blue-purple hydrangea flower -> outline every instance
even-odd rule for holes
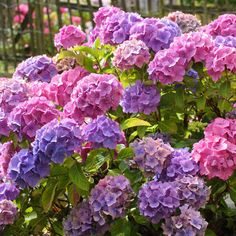
[[[95,222],[102,226],[108,222],[109,216],[114,220],[118,218],[124,217],[126,209],[128,206],[130,201],[133,194],[130,184],[129,180],[124,176],[120,175],[121,176],[107,176],[103,179],[101,179],[97,185],[92,189],[89,199],[89,203],[91,207],[93,218]]]
[[[5,199],[8,200],[15,200],[19,194],[19,190],[14,184],[10,183],[7,183],[8,182],[4,183],[1,183],[0,186],[0,201]]]
[[[204,180],[197,176],[185,175],[187,176],[181,176],[179,177],[173,182],[175,186],[178,186],[179,198],[181,202],[181,204],[185,204],[186,203],[192,206],[193,208],[198,209],[203,206],[204,206],[207,201],[209,198],[210,193],[210,189],[205,185]]]
[[[220,46],[227,46],[236,48],[236,37],[230,36],[222,36],[218,35],[220,36],[216,36],[215,41],[215,45],[219,47]]]
[[[32,153],[30,150],[26,149],[22,149],[17,153],[13,156],[9,164],[8,171],[8,175],[10,179],[14,182],[21,188],[31,187],[35,187],[39,181],[40,177],[44,177],[43,174],[44,176],[45,169],[39,165],[37,165],[35,155],[34,157]],[[49,168],[48,167],[47,172],[49,172]]]
[[[173,41],[174,37],[181,35],[181,31],[177,24],[169,20],[165,19],[159,20],[161,19],[151,18],[146,18],[139,22],[134,25],[130,30],[130,39],[136,39],[141,40],[151,49],[155,52],[156,52],[162,49],[169,48],[169,46]]]
[[[148,182],[141,187],[138,194],[138,207],[141,215],[142,215],[149,219],[154,224],[158,223],[161,219],[165,219],[171,216],[171,214],[175,212],[176,210],[180,205],[177,186],[170,182],[159,182],[154,180],[149,182]]]
[[[173,153],[172,152],[172,157],[169,165],[167,168],[167,176],[172,179],[177,177],[179,176],[183,176],[188,174],[192,175],[196,175],[199,169],[197,163],[191,158],[191,154],[188,150],[188,148],[181,148],[179,149],[175,149]]]
[[[57,73],[56,65],[54,63],[51,58],[50,58],[45,55],[38,55],[40,56],[31,57],[24,61],[19,64],[16,69],[13,75],[13,79],[23,79],[29,81],[37,81],[50,82],[52,77],[56,75]]]
[[[5,200],[5,199],[0,201],[0,229],[6,225],[11,224],[13,224],[16,217],[17,212],[17,208],[15,204],[11,201],[9,200]]]
[[[105,116],[99,116],[98,118],[93,120],[89,123],[83,127],[82,133],[85,140],[92,143],[93,147],[96,148],[104,147],[106,148],[115,149],[116,145],[124,142],[125,140],[124,134],[121,130],[118,123],[112,120]]]
[[[97,233],[105,233],[105,232],[108,227],[108,225],[104,225],[103,227],[99,226],[93,219],[92,211],[91,211],[89,203],[86,201],[84,201],[77,206],[72,209],[67,217],[63,222],[63,227],[65,236],[86,236],[93,235]]]
[[[147,115],[156,110],[158,105],[160,101],[160,94],[155,85],[147,85],[143,84],[139,79],[133,86],[129,87],[126,88],[123,97],[121,101],[121,105],[125,113],[142,113],[147,114]]]
[[[134,160],[138,167],[143,171],[145,176],[153,176],[157,175],[160,176],[167,163],[170,161],[172,150],[173,150],[169,144],[165,144],[161,139],[154,140],[154,139],[150,137],[146,137],[141,140],[136,140],[130,145],[133,149],[135,154]]]
[[[170,217],[166,219],[164,224],[162,226],[164,232],[162,233],[166,236],[175,236],[173,235],[180,236],[196,236],[196,235],[200,236],[204,236],[208,224],[205,220],[201,215],[200,212],[192,208],[187,205],[185,205],[180,208],[181,212],[180,215]]]
[[[80,128],[76,122],[72,119],[65,118],[59,121],[55,119],[45,125],[37,131],[35,140],[33,144],[32,143],[33,149],[33,153],[37,160],[41,163],[46,165],[50,163],[51,161],[55,163],[62,163],[66,157],[71,156],[75,150],[80,148],[82,144],[82,139],[81,132]]]

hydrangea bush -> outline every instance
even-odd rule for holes
[[[0,78],[0,235],[59,235],[63,236],[118,235],[130,236],[151,235],[182,236],[207,235],[235,235],[236,227],[234,223],[236,198],[236,59],[235,14],[224,14],[203,27],[198,19],[194,16],[180,12],[174,12],[163,18],[143,18],[136,13],[129,13],[115,7],[102,7],[94,15],[95,26],[90,35],[86,35],[80,28],[72,25],[63,27],[54,38],[58,52],[53,59],[44,55],[30,58],[19,64],[12,78]],[[29,10],[22,8],[22,15]]]

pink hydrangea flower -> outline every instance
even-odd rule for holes
[[[74,46],[79,45],[80,45],[84,42],[86,38],[86,34],[82,31],[80,27],[72,26],[74,25],[68,25],[70,26],[65,26],[60,29],[59,31],[60,32],[56,34],[54,38],[54,44],[57,49],[63,48],[67,49]]]
[[[1,136],[1,135],[8,136],[9,136],[10,130],[9,126],[8,128],[7,119],[7,115],[0,107],[0,138]]]
[[[210,136],[205,138],[194,144],[192,153],[192,157],[195,161],[199,163],[201,175],[207,175],[209,179],[214,178],[212,177],[217,177],[221,179],[226,180],[231,176],[235,169],[236,163],[236,146],[225,139],[225,138],[217,136]]]
[[[203,33],[192,32],[175,38],[173,42],[170,46],[170,48],[162,50],[156,53],[154,60],[150,62],[148,70],[150,80],[157,80],[164,84],[170,84],[174,82],[179,82],[183,80],[186,71],[192,59],[196,62],[205,61],[213,48],[214,44],[213,40],[207,35]]]
[[[75,103],[76,107],[84,117],[88,117],[95,118],[99,115],[102,115],[110,109],[110,108],[114,109],[118,107],[121,97],[123,93],[123,89],[122,86],[115,76],[110,74],[91,74],[81,79],[83,80],[78,81],[77,85],[74,89],[71,96],[71,100]]]
[[[55,118],[59,117],[59,111],[55,108],[53,104],[48,101],[45,97],[34,97],[30,99],[29,100],[19,104],[18,106],[13,109],[9,116],[8,123],[8,124],[12,131],[17,133],[21,139],[23,134],[24,135],[28,138],[30,139],[34,138],[37,130]]]
[[[72,23],[75,24],[79,25],[81,22],[81,18],[77,16],[72,16]]]
[[[232,36],[236,37],[236,15],[234,14],[222,14],[224,15],[220,15],[217,19],[213,21],[209,24],[201,28],[201,30],[215,37],[218,35],[225,36]]]
[[[6,177],[7,173],[8,166],[11,159],[14,154],[12,142],[7,142],[3,144],[0,144],[0,177],[2,178]]]
[[[150,55],[149,50],[145,43],[140,40],[132,39],[133,40],[128,40],[119,45],[114,53],[113,63],[114,65],[122,70],[130,69],[136,66],[140,68],[146,63],[148,63],[150,59]]]
[[[78,66],[74,69],[69,70],[64,72],[63,73],[52,78],[51,82],[48,86],[48,88],[46,92],[47,96],[46,97],[50,100],[61,106],[65,106],[70,100],[70,97],[72,92],[78,81],[89,74],[87,71],[82,68]]]
[[[221,77],[221,75],[225,70],[226,69],[234,73],[236,73],[236,63],[235,65],[236,57],[236,48],[224,46],[225,45],[221,45],[221,46],[213,48],[206,59],[206,66],[208,73],[212,78],[215,82],[216,81]]]

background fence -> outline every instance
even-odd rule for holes
[[[80,24],[85,31],[89,32],[93,26],[93,13],[101,6],[112,4],[118,6],[127,11],[136,11],[145,16],[161,17],[169,12],[179,10],[190,13],[197,14],[203,23],[207,23],[213,18],[220,14],[228,12],[235,13],[236,9],[236,0],[222,0],[214,1],[200,0],[196,1],[192,0],[180,0],[178,1],[172,0],[95,0],[21,0],[0,0],[0,76],[10,75],[18,63],[29,56],[45,53],[52,56],[55,52],[53,44],[53,38],[58,29],[65,24]]]

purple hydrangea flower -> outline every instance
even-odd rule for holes
[[[181,149],[176,149],[173,151],[171,160],[169,165],[167,168],[167,173],[166,173],[168,177],[173,179],[179,176],[183,176],[188,174],[192,175],[196,175],[199,170],[197,163],[191,158],[191,154],[188,150],[188,148],[179,148]]]
[[[220,45],[229,46],[227,47],[232,47],[236,48],[236,37],[230,36],[216,36],[215,40],[215,44],[218,48]]]
[[[172,213],[174,213],[176,210],[180,205],[180,203],[178,193],[178,188],[172,183],[164,182],[164,183],[153,180],[153,181],[148,182],[141,187],[138,194],[138,207],[141,214],[142,215],[149,219],[154,224],[158,223],[161,219],[165,219],[170,217]]]
[[[77,206],[72,209],[67,217],[63,222],[63,225],[65,236],[75,236],[73,235],[80,236],[86,236],[93,235],[97,233],[105,233],[105,232],[108,227],[108,225],[104,225],[103,227],[99,226],[93,219],[92,211],[91,211],[89,203],[86,201],[84,201]]]
[[[125,139],[124,133],[121,131],[118,123],[112,120],[105,116],[100,116],[96,119],[91,121],[91,122],[84,126],[82,131],[84,139],[89,142],[91,142],[94,148],[98,148],[103,147],[113,149],[115,149],[116,145],[122,143],[124,143]]]
[[[102,226],[108,222],[108,216],[110,216],[113,220],[119,218],[124,217],[126,209],[128,206],[130,201],[133,194],[129,181],[126,177],[121,175],[119,176],[107,176],[103,179],[101,179],[97,185],[92,189],[89,199],[89,203],[91,207],[93,218],[95,222]]]
[[[199,76],[198,72],[193,69],[189,69],[186,73],[186,75],[195,79],[198,79],[199,77]]]
[[[169,13],[167,17],[169,19],[176,23],[180,28],[182,32],[182,33],[186,33],[190,32],[197,31],[197,29],[201,26],[201,22],[199,21],[195,15],[189,14],[184,13],[180,11],[176,11],[176,12]]]
[[[172,235],[181,236],[193,236],[197,235],[200,236],[204,236],[208,224],[205,220],[201,215],[200,212],[192,208],[187,205],[185,205],[180,208],[181,212],[180,215],[171,217],[166,219],[164,224],[162,226],[164,232],[163,232],[165,236],[174,236]]]
[[[125,89],[123,97],[121,101],[121,105],[125,113],[143,113],[148,115],[156,110],[158,105],[159,105],[160,99],[160,94],[155,85],[147,85],[143,84],[139,79],[133,86],[128,87]]]
[[[146,137],[141,140],[136,140],[131,144],[129,145],[133,148],[135,155],[134,160],[138,167],[143,171],[145,176],[150,176],[161,175],[162,172],[166,165],[170,160],[171,156],[171,154],[173,150],[169,144],[165,144],[160,138],[156,140],[150,137]]]
[[[48,57],[45,55],[38,55],[40,56],[31,57],[24,61],[19,64],[16,69],[13,75],[13,79],[23,79],[29,81],[37,81],[50,82],[52,77],[56,75],[57,73],[56,65],[53,63],[52,59]]]
[[[0,107],[0,138],[1,136],[1,135],[8,136],[9,136],[10,130],[10,129],[7,122],[8,122],[8,116]]]
[[[11,79],[7,79],[2,83],[0,83],[0,106],[3,112],[4,111],[6,113],[10,113],[14,107],[15,107],[20,103],[26,101],[28,98],[28,88],[26,83],[24,82],[26,81]]]
[[[91,74],[78,81],[77,86],[73,90],[71,97],[72,102],[75,103],[76,109],[81,116],[95,118],[99,115],[103,115],[106,112],[111,108],[115,110],[118,106],[123,93],[123,89],[121,84],[115,76],[110,74]]]
[[[177,186],[179,193],[179,198],[181,202],[185,204],[186,203],[192,206],[193,208],[198,209],[203,206],[204,206],[207,201],[209,198],[210,193],[210,189],[205,185],[204,180],[197,176],[185,175],[187,176],[180,176],[173,182],[175,186]]]
[[[142,17],[136,13],[127,13],[122,11],[107,17],[107,18],[103,25],[100,27],[99,31],[98,36],[103,44],[109,44],[114,45],[119,44],[129,39],[131,27],[137,23],[142,21]]]
[[[174,37],[178,36],[182,33],[181,32],[177,24],[169,20],[165,19],[159,20],[161,19],[151,18],[146,18],[131,27],[130,32],[130,39],[136,39],[141,40],[151,49],[155,52],[156,52],[162,49],[169,48],[170,45],[174,38]]]
[[[21,188],[31,187],[35,187],[39,181],[40,177],[44,177],[44,175],[45,169],[40,167],[42,166],[37,166],[36,160],[35,156],[33,156],[32,152],[27,149],[22,149],[17,153],[13,156],[9,164],[8,171],[8,175],[10,179],[14,182]],[[49,172],[49,168],[45,171],[48,172]]]
[[[63,26],[55,36],[54,39],[54,44],[58,51],[61,48],[67,49],[69,48],[78,45],[80,45],[84,42],[86,38],[86,34],[80,29],[82,28],[73,25],[69,25],[67,26]]]
[[[13,224],[16,217],[17,212],[17,208],[16,205],[14,205],[12,201],[6,200],[1,200],[0,203],[0,227],[3,226],[10,224]]]
[[[31,139],[35,137],[36,131],[40,128],[45,124],[49,122],[55,118],[59,117],[59,112],[52,103],[51,103],[44,97],[34,97],[24,102],[19,104],[18,106],[13,109],[9,116],[8,120],[8,124],[12,131],[16,132],[18,134],[21,139],[22,135],[26,135],[27,138]]]
[[[38,162],[43,164],[48,165],[51,161],[55,163],[62,163],[66,157],[71,156],[74,152],[75,149],[79,149],[81,147],[82,141],[81,133],[80,128],[74,120],[66,118],[59,121],[55,119],[45,125],[37,131],[36,135],[35,140],[32,145],[33,147],[33,153],[36,158]]]
[[[5,182],[7,183],[1,183],[0,186],[0,201],[5,200],[3,199],[10,200],[15,200],[19,194],[19,190],[14,184],[7,182],[9,183]]]
[[[166,133],[158,132],[156,132],[156,133],[148,135],[148,137],[150,137],[156,140],[156,139],[160,139],[166,144],[170,143],[170,135]]]
[[[6,177],[7,173],[8,166],[11,159],[14,154],[13,147],[13,143],[11,142],[7,142],[3,144],[0,143],[0,178],[2,178],[2,179]]]
[[[122,70],[133,69],[135,65],[136,66],[140,68],[146,63],[148,63],[150,59],[150,55],[149,50],[145,43],[140,40],[132,39],[133,40],[128,40],[123,42],[123,43],[118,46],[114,53],[113,64],[118,68]]]

